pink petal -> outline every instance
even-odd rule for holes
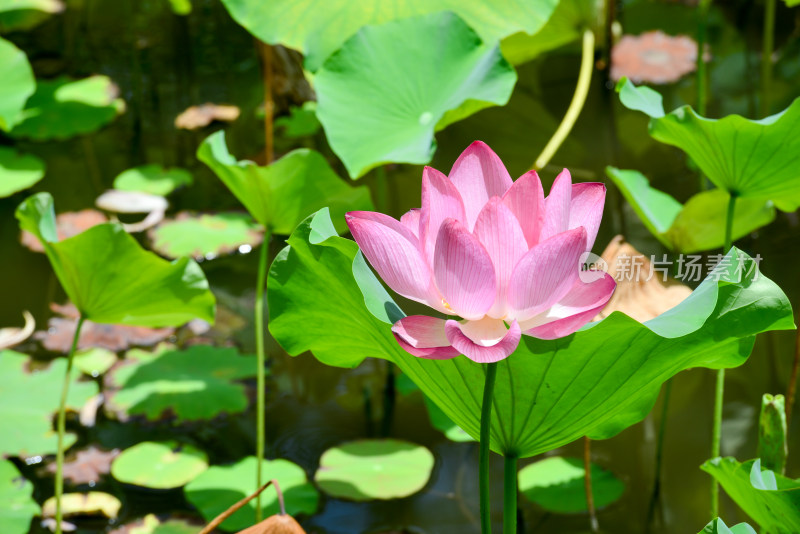
[[[413,208],[401,216],[400,221],[406,228],[408,228],[415,237],[419,237],[420,215],[420,208]]]
[[[370,263],[387,285],[400,295],[419,302],[434,305],[441,300],[434,287],[430,271],[420,252],[417,239],[409,229],[394,219],[382,213],[359,211],[346,213],[346,221],[355,240]]]
[[[572,192],[572,187],[571,176],[568,170],[564,169],[556,178],[554,182],[549,195],[545,200],[545,218],[540,237],[540,242],[569,229],[570,215],[570,204]]]
[[[454,219],[447,219],[441,227],[437,239],[434,258],[434,278],[440,293],[454,313],[466,319],[478,319],[484,316],[491,307],[495,299],[497,284],[491,258],[482,244],[466,228],[462,223]]]
[[[539,237],[545,217],[545,209],[543,189],[540,179],[536,171],[529,171],[516,180],[504,195],[503,200],[506,205],[518,219],[529,248],[533,247],[539,241]]]
[[[475,141],[461,154],[452,167],[449,177],[455,185],[459,192],[464,203],[466,214],[466,226],[471,230],[474,225],[479,213],[488,200],[494,196],[503,196],[513,183],[508,172],[499,157],[484,143],[480,141]]]
[[[458,356],[460,353],[450,345],[445,332],[445,320],[426,316],[408,316],[395,323],[392,327],[392,331],[396,339],[403,349],[415,356],[430,359],[448,359]]]
[[[437,170],[430,167],[424,167],[422,183],[422,206],[420,212],[420,236],[423,253],[429,265],[432,265],[435,245],[439,230],[443,222],[449,218],[455,219],[463,223],[466,219],[463,202],[459,193],[454,184],[443,174]]]
[[[602,277],[590,283],[578,280],[568,294],[549,310],[521,324],[525,334],[542,339],[554,339],[570,335],[589,322],[607,303],[613,294],[616,287],[616,283],[613,277],[606,273],[602,273]]]
[[[528,251],[527,243],[521,227],[517,219],[511,211],[499,197],[493,197],[486,205],[480,213],[475,225],[474,234],[484,247],[492,260],[497,281],[497,295],[493,305],[488,314],[492,317],[500,319],[506,315],[506,298],[508,283],[514,268],[518,262]]]
[[[479,363],[493,363],[506,358],[516,350],[521,336],[521,331],[517,321],[513,321],[507,331],[504,321],[486,318],[479,321],[469,321],[463,324],[454,320],[447,320],[445,327],[447,337],[453,347],[470,359]]]
[[[521,322],[551,307],[566,295],[578,279],[580,268],[579,261],[585,249],[586,239],[586,230],[582,227],[559,234],[536,245],[520,260],[513,272],[509,283],[508,296],[509,317],[513,317]]]
[[[583,226],[587,232],[587,250],[591,250],[595,240],[602,217],[606,192],[606,188],[604,184],[600,183],[577,183],[572,186],[571,199],[569,214],[569,228],[571,229]]]

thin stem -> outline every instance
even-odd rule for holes
[[[663,457],[664,443],[667,423],[669,403],[670,399],[673,379],[670,378],[665,385],[662,403],[661,416],[657,438],[655,458],[655,468],[653,488],[648,513],[647,526],[651,528],[655,515],[655,511],[661,491],[661,480]]]
[[[702,116],[706,116],[707,108],[707,97],[708,93],[707,82],[707,67],[704,58],[704,54],[706,42],[707,17],[711,4],[711,0],[701,0],[698,6],[697,48],[696,69],[697,75],[696,79],[697,99],[696,105],[698,114]]]
[[[584,468],[585,472],[584,479],[584,487],[587,500],[587,508],[589,513],[591,533],[599,533],[599,523],[596,516],[596,513],[592,487],[591,468],[591,440],[588,436],[584,436]]]
[[[734,220],[737,195],[732,193],[730,196],[727,210],[725,232],[723,253],[725,254],[729,251],[733,244],[732,233]]]
[[[761,86],[760,115],[762,118],[768,116],[770,109],[770,94],[772,78],[772,57],[774,46],[774,33],[776,13],[776,0],[765,0],[765,11],[763,31],[762,57],[761,58]]]
[[[256,448],[257,466],[256,487],[262,487],[262,463],[264,459],[265,438],[265,353],[264,332],[265,328],[264,319],[264,292],[266,279],[267,263],[270,235],[269,228],[264,233],[264,239],[260,250],[254,316],[257,360],[257,395]],[[262,513],[260,494],[256,499],[256,522],[260,522]]]
[[[61,534],[62,530],[62,505],[61,500],[63,493],[64,440],[66,420],[66,406],[70,384],[72,377],[72,368],[74,357],[78,343],[82,326],[84,322],[84,318],[82,314],[78,320],[68,356],[67,367],[62,388],[57,421],[57,446],[56,463],[55,486],[55,494],[56,510],[55,514],[56,528],[55,534]]]
[[[585,103],[591,80],[594,59],[595,35],[591,30],[586,30],[583,35],[583,40],[581,62],[578,80],[572,100],[562,121],[556,131],[534,163],[533,168],[539,170],[546,166],[564,141],[574,125]]]
[[[258,40],[259,49],[261,53],[263,67],[262,72],[264,91],[264,117],[265,139],[265,154],[266,164],[269,165],[274,159],[274,127],[273,123],[274,109],[274,103],[272,91],[273,83],[273,69],[272,62],[273,56],[271,46]]]
[[[798,375],[798,367],[800,367],[800,327],[796,331],[794,359],[788,387],[787,392],[785,409],[787,429],[789,428],[795,400],[796,390],[796,386]]]
[[[384,166],[380,166],[375,169],[375,185],[377,205],[380,211],[385,213],[389,211],[389,198],[387,174]]]
[[[489,471],[489,462],[491,427],[491,413],[493,398],[493,392],[496,379],[497,363],[487,363],[482,405],[479,451],[479,496],[482,534],[491,534],[490,488]]]
[[[504,495],[503,518],[503,534],[516,534],[517,528],[517,457],[514,455],[506,455],[504,458]]]

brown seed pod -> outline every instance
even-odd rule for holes
[[[305,530],[301,527],[293,517],[287,514],[276,514],[252,526],[238,532],[237,534],[306,534]]]

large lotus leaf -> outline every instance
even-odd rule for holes
[[[619,188],[647,229],[668,248],[677,252],[690,253],[723,247],[729,196],[725,191],[718,189],[702,192],[691,197],[684,206],[668,194],[651,187],[646,177],[637,171],[606,167],[606,173]],[[732,235],[734,240],[772,222],[776,216],[772,201],[754,198],[739,198],[736,203]]]
[[[24,52],[8,41],[0,38],[0,78],[1,82],[0,87],[0,130],[9,131],[22,120],[22,112],[28,99],[36,89],[36,83],[32,69]]]
[[[192,174],[188,171],[179,167],[166,168],[157,164],[148,164],[125,170],[115,178],[113,184],[115,189],[129,191],[138,191],[161,196],[165,196],[181,186],[187,186],[192,184],[193,180]]]
[[[66,359],[55,359],[48,368],[31,372],[26,371],[26,367],[30,360],[25,355],[10,350],[0,351],[0,426],[3,430],[0,434],[0,455],[20,456],[25,457],[55,453],[57,448],[57,438],[53,426],[53,415],[58,409],[62,385],[66,371]],[[80,410],[87,400],[99,391],[96,382],[79,382],[80,371],[74,368],[66,405],[69,410]],[[65,437],[65,449],[75,442],[75,434],[68,433]]]
[[[437,13],[428,16],[411,18],[363,28],[323,65],[314,80],[318,98],[317,114],[332,148],[345,164],[351,177],[357,178],[372,168],[385,163],[398,162],[424,164],[430,161],[435,149],[434,132],[482,108],[507,103],[516,81],[516,73],[501,55],[497,44],[485,44],[465,22],[451,13]]]
[[[206,454],[200,450],[188,445],[180,445],[172,442],[145,442],[139,443],[125,450],[114,459],[111,468],[111,473],[115,479],[125,483],[156,489],[168,489],[180,487],[190,482],[197,476],[206,470],[208,466],[208,462]]]
[[[121,410],[131,415],[143,415],[149,419],[156,419],[169,412],[179,419],[192,420],[213,418],[223,412],[236,413],[244,411],[248,405],[244,386],[234,381],[255,376],[257,367],[254,358],[240,356],[235,348],[220,348],[203,345],[194,345],[182,351],[166,348],[162,348],[152,353],[138,350],[129,351],[126,356],[131,362],[112,371],[111,380],[120,389],[110,397],[109,404],[113,409]]]
[[[248,457],[233,465],[227,466],[212,466],[184,488],[187,500],[196,507],[208,522],[237,502],[252,493],[256,480],[257,458]],[[307,480],[305,471],[299,466],[285,459],[262,461],[262,480],[277,480],[284,495],[286,511],[289,515],[312,514],[317,508],[319,495],[315,488]],[[220,527],[224,530],[238,530],[246,528],[254,524],[256,500],[251,501],[224,521]],[[271,487],[261,494],[262,517],[266,517],[280,512],[275,491]]]
[[[754,261],[734,248],[711,278],[706,279],[685,302],[643,325],[617,311],[592,327],[562,339],[547,341],[524,336],[516,352],[498,364],[490,447],[497,452],[525,457],[553,449],[585,435],[602,440],[643,419],[653,406],[662,383],[684,369],[695,367],[724,368],[742,364],[750,354],[757,332],[793,328],[791,306],[779,287],[756,270]],[[324,363],[351,367],[367,356],[393,360],[457,425],[474,437],[479,435],[482,390],[487,367],[463,357],[442,361],[415,358],[399,348],[388,325],[399,310],[375,277],[358,260],[356,243],[336,236],[325,210],[301,223],[271,267],[268,286],[271,334],[292,355],[310,350]]]
[[[125,110],[124,100],[116,97],[117,88],[107,76],[97,75],[75,81],[63,77],[50,81],[39,81],[35,92],[28,101],[22,114],[22,121],[13,128],[9,135],[42,141],[47,140],[61,140],[95,131],[114,120],[116,116]]]
[[[343,214],[352,210],[369,210],[373,208],[368,189],[364,186],[353,187],[341,180],[321,154],[311,149],[296,149],[268,166],[260,166],[250,161],[238,161],[229,153],[225,140],[224,132],[220,131],[208,137],[199,148],[197,154],[198,158],[209,166],[248,210],[253,217],[273,233],[287,235],[306,217],[323,207],[330,207],[338,230],[343,231],[346,227]]]
[[[256,37],[269,44],[280,44],[297,49],[306,54],[306,67],[315,71],[329,55],[338,49],[363,26],[380,24],[400,19],[444,11],[454,11],[471,26],[484,41],[491,42],[520,31],[533,34],[542,27],[554,11],[559,0],[541,0],[534,2],[515,0],[496,2],[489,0],[472,0],[467,2],[456,0],[385,0],[378,2],[367,0],[275,0],[268,2],[256,0],[222,0],[232,17]]]
[[[778,208],[784,211],[795,211],[800,205],[800,167],[797,156],[800,151],[800,136],[795,134],[800,126],[800,98],[795,99],[793,103],[782,112],[760,120],[749,120],[737,115],[731,115],[718,119],[710,119],[700,116],[689,106],[683,106],[667,114],[652,93],[636,87],[628,79],[620,82],[620,101],[627,107],[643,111],[650,116],[649,131],[654,139],[677,147],[686,152],[715,185],[736,196],[772,200]],[[637,98],[649,104],[645,105],[632,104]]]
[[[144,249],[118,224],[100,224],[62,242],[57,239],[52,195],[48,193],[40,193],[30,197],[19,206],[16,213],[21,228],[35,235],[43,245],[54,271],[70,299],[84,317],[95,322],[155,327],[181,325],[196,317],[213,323],[215,301],[202,270],[194,261],[184,258],[171,263]]]
[[[23,154],[16,152],[13,148],[0,146],[0,198],[9,196],[19,191],[29,188],[43,178],[45,170],[45,164],[41,159],[29,154]]]
[[[751,526],[746,523],[740,523],[729,528],[720,517],[708,523],[708,524],[699,534],[756,534],[756,531]]]
[[[12,462],[4,459],[0,459],[0,523],[3,527],[4,534],[26,534],[30,530],[32,518],[40,513],[39,504],[32,498],[33,490],[33,485],[21,475]]]
[[[732,499],[765,531],[775,534],[791,534],[800,532],[800,481],[796,481],[770,471],[762,471],[759,460],[751,460],[741,464],[732,457],[712,459],[704,463],[701,468],[715,478]]]

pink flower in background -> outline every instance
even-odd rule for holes
[[[479,363],[502,361],[516,349],[523,334],[546,340],[569,335],[591,320],[610,298],[616,286],[613,278],[602,272],[589,284],[579,280],[581,256],[593,246],[601,218],[605,197],[605,186],[600,183],[572,183],[567,169],[557,177],[546,199],[539,176],[532,170],[513,182],[499,157],[484,143],[476,141],[461,154],[448,176],[427,166],[423,173],[421,209],[411,209],[399,221],[377,212],[349,212],[346,217],[351,232],[367,259],[387,285],[402,296],[425,304],[439,312],[461,319],[446,319],[420,315],[404,317],[391,327],[399,344],[412,355],[434,359],[447,359],[462,354]]]

